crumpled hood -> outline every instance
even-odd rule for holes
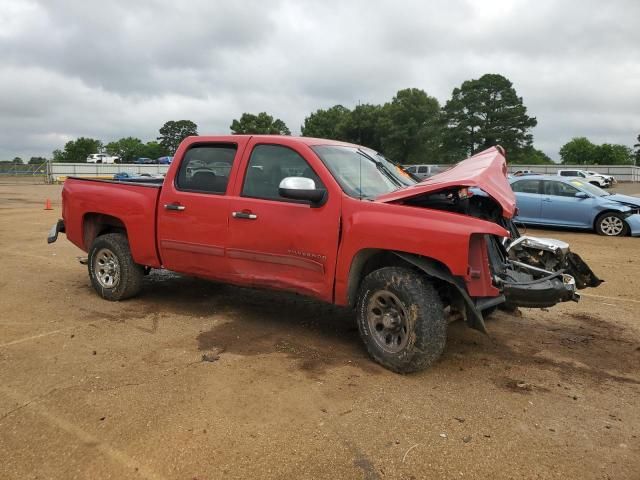
[[[507,178],[507,169],[502,147],[492,147],[457,164],[444,172],[437,174],[417,184],[379,196],[374,200],[386,203],[390,203],[411,198],[428,193],[432,193],[453,187],[476,187],[482,190],[496,201],[502,208],[504,217],[509,218],[514,216],[516,208],[516,199]]]
[[[626,195],[618,194],[612,194],[600,198],[604,199],[602,200],[610,201],[623,204],[632,207],[640,207],[640,198]]]

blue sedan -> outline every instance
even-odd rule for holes
[[[621,236],[625,235],[640,236],[640,198],[618,194],[611,194],[579,178],[540,175],[515,177],[510,179],[511,186],[516,196],[518,212],[515,220],[528,225],[550,226],[594,230],[601,235],[614,236]]]

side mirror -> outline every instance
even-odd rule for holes
[[[590,198],[590,195],[585,192],[580,191],[575,194],[575,197],[581,199],[585,199]]]
[[[286,177],[279,183],[279,195],[285,198],[296,200],[306,201],[310,203],[314,206],[319,206],[325,203],[327,195],[326,189],[316,189],[315,182],[311,179],[304,177]]]

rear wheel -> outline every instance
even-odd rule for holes
[[[623,236],[628,234],[628,226],[623,218],[620,214],[613,212],[606,212],[598,217],[595,224],[596,230],[598,234],[608,236]]]
[[[446,343],[446,331],[447,325],[441,300],[433,285],[422,275],[406,268],[398,267],[385,267],[371,273],[363,280],[358,300],[357,311],[359,331],[369,353],[373,359],[388,369],[400,373],[408,373],[421,370],[433,364],[441,355]]]
[[[144,267],[135,263],[132,259],[127,238],[123,233],[111,233],[96,237],[89,252],[88,265],[89,277],[94,288],[103,298],[113,301],[121,300],[132,297],[138,294],[142,286],[142,279],[144,275]]]

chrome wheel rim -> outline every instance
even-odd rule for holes
[[[404,306],[398,297],[388,290],[379,290],[370,297],[367,307],[367,320],[370,332],[377,345],[386,352],[393,353],[397,353],[406,347],[408,339],[408,316]]]
[[[120,277],[120,265],[118,259],[110,249],[103,248],[94,256],[93,267],[94,274],[99,284],[105,288],[113,288],[118,284]]]
[[[624,228],[623,221],[619,217],[613,216],[608,216],[603,218],[600,225],[602,231],[605,235],[612,236],[616,236],[621,234]]]

